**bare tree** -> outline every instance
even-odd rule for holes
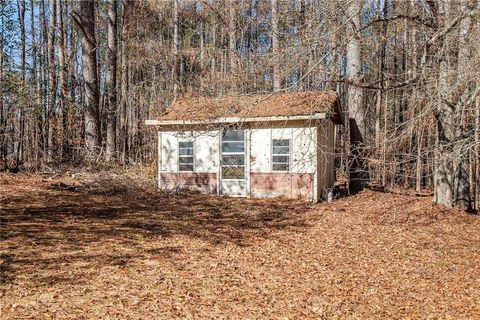
[[[247,94],[283,90],[315,90],[336,89],[349,115],[349,130],[338,130],[339,175],[350,173],[352,191],[360,190],[370,176],[385,187],[415,188],[417,193],[433,192],[435,202],[466,208],[478,205],[479,192],[480,98],[478,84],[479,46],[478,1],[419,0],[257,1],[122,1],[119,23],[118,64],[119,70],[115,71],[115,22],[113,6],[119,7],[118,0],[99,1],[30,0],[30,20],[24,14],[26,0],[2,1],[1,48],[0,150],[3,162],[37,169],[46,161],[77,161],[85,150],[90,156],[99,150],[101,137],[106,137],[106,157],[110,160],[117,158],[125,163],[151,161],[155,155],[154,138],[142,125],[144,120],[164,111],[175,97],[183,94],[216,95],[233,91]],[[103,101],[105,119],[100,122],[100,94]],[[67,143],[69,152],[59,157]],[[82,64],[77,59],[81,44]],[[105,85],[99,85],[99,79],[105,79]],[[96,16],[100,22],[96,30]]]
[[[16,112],[16,122],[19,124],[16,126],[17,130],[15,140],[15,146],[14,146],[16,158],[16,166],[18,166],[23,159],[24,145],[25,121],[24,117],[25,113],[25,105],[27,102],[25,89],[26,73],[26,38],[25,31],[26,33],[25,22],[25,12],[26,14],[25,0],[17,0],[17,8],[20,26],[21,44],[21,71],[20,94],[20,106]]]
[[[281,86],[280,74],[279,55],[279,30],[278,25],[279,21],[278,12],[278,5],[277,0],[271,0],[271,15],[272,19],[271,26],[272,50],[273,56],[274,57],[273,62],[273,91],[275,92],[280,90]]]
[[[99,86],[97,66],[97,46],[95,34],[95,0],[85,0],[80,2],[80,14],[74,14],[75,20],[82,34],[82,68],[85,85],[85,145],[89,156],[96,153],[100,144],[99,121]]]
[[[56,93],[57,85],[56,83],[55,52],[56,17],[56,0],[49,0],[49,17],[48,40],[47,48],[48,54],[48,104],[47,113],[48,139],[47,143],[48,147],[47,152],[47,160],[52,162],[54,154],[54,133],[56,122],[55,124],[56,104]]]
[[[177,68],[178,62],[178,23],[179,25],[178,18],[178,0],[173,0],[173,34],[172,47],[173,59],[174,59],[172,67],[173,87],[173,94],[174,100],[177,96],[178,86],[178,72]]]
[[[120,65],[121,79],[120,86],[121,90],[119,108],[119,126],[117,126],[118,131],[119,149],[121,156],[121,161],[125,162],[125,155],[127,151],[127,128],[126,124],[127,116],[127,104],[129,88],[128,75],[129,74],[128,70],[127,41],[127,36],[129,13],[132,4],[127,0],[123,0],[122,12],[121,43],[121,49],[120,53],[121,59],[121,67]]]
[[[437,124],[437,137],[436,160],[434,175],[434,201],[450,207],[457,206],[463,209],[470,209],[470,192],[467,153],[465,139],[468,135],[462,118],[465,113],[465,100],[462,100],[462,96],[467,95],[466,99],[469,99],[468,88],[469,77],[465,75],[463,68],[459,70],[457,63],[461,62],[466,63],[466,50],[459,48],[451,50],[459,45],[454,40],[453,30],[472,13],[477,4],[459,9],[448,1],[439,0],[438,2],[430,4],[430,8],[435,15],[435,21],[438,26],[436,33],[430,41],[430,49],[438,52],[436,62],[438,66],[438,101],[434,113]],[[468,36],[466,32],[461,30],[464,37]]]
[[[348,89],[348,105],[351,152],[350,177],[350,190],[355,192],[361,190],[366,181],[366,168],[364,167],[362,151],[365,146],[365,112],[363,102],[363,89],[355,85],[359,83],[362,77],[361,62],[361,57],[360,36],[358,32],[360,28],[360,19],[361,1],[355,0],[350,2],[347,11],[347,18],[351,20],[351,36],[350,40],[347,44],[347,74],[348,78],[352,84]]]
[[[60,138],[61,144],[60,149],[62,154],[62,158],[66,156],[67,151],[66,142],[67,141],[66,137],[68,132],[67,121],[68,117],[67,110],[67,76],[66,59],[65,36],[65,32],[63,16],[63,0],[57,0],[56,5],[56,14],[58,34],[57,46],[58,52],[59,75],[60,95],[60,106],[61,124],[59,124]]]
[[[106,148],[106,160],[110,161],[115,158],[116,148],[116,106],[117,97],[116,86],[117,56],[117,0],[108,0],[108,20],[107,43],[107,58],[106,62],[107,68],[106,83],[105,83],[107,94],[107,125]]]
[[[236,14],[235,9],[236,11],[235,4],[236,1],[230,0],[228,4],[229,5],[228,24],[228,33],[229,37],[228,40],[229,46],[230,68],[232,73],[235,72],[236,67],[236,26],[235,22]]]

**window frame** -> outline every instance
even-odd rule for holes
[[[195,140],[193,139],[188,139],[182,138],[184,139],[178,139],[177,137],[177,172],[195,172],[196,168],[195,162],[196,149],[195,144]],[[192,155],[181,155],[180,152],[180,143],[184,143],[185,142],[192,143]],[[188,163],[181,163],[180,160],[181,157],[186,158],[192,158],[192,170],[180,170],[180,166],[181,164],[186,165],[191,165]]]
[[[228,127],[224,127],[226,128],[222,128],[220,135],[220,177],[222,180],[235,181],[243,181],[247,179],[246,166],[247,157],[246,154],[246,149],[247,145],[246,138],[246,130],[242,128]],[[232,178],[224,177],[224,168],[236,168],[241,166],[243,169],[243,178]],[[237,164],[239,165],[225,165],[223,162],[223,156],[231,156],[233,155],[239,155],[243,156],[243,165]],[[243,136],[243,140],[224,140],[224,131],[228,130],[242,131]],[[229,152],[223,152],[223,144],[226,143],[243,143],[243,151]]]
[[[285,172],[283,173],[291,172],[292,152],[292,139],[290,138],[272,138],[271,141],[271,150],[270,148],[271,154],[271,172]],[[278,154],[279,153],[274,153],[274,147],[280,147],[278,146],[274,146],[274,141],[276,140],[283,140],[288,141],[288,153]],[[273,160],[275,156],[284,156],[288,157],[288,162],[274,162],[274,160]],[[274,164],[285,164],[288,166],[288,170],[278,170],[274,169]],[[285,146],[279,146],[282,147],[287,147]]]

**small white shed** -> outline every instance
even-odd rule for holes
[[[270,197],[281,196],[289,198],[300,198],[315,202],[326,197],[328,191],[333,187],[335,179],[335,161],[334,150],[336,134],[335,125],[342,124],[342,114],[337,94],[333,91],[308,91],[310,92],[278,93],[259,95],[211,97],[186,97],[177,99],[158,119],[146,121],[146,125],[155,126],[158,130],[158,184],[161,189],[191,188],[211,193],[245,197]]]

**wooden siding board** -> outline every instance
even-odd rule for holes
[[[292,131],[292,166],[291,171],[297,173],[313,173],[315,170],[315,166],[314,159],[315,161],[316,139],[316,127],[307,127],[305,128],[297,128]]]
[[[317,138],[317,171],[318,177],[317,188],[318,198],[321,199],[326,200],[328,190],[333,188],[335,179],[335,171],[334,140],[334,131],[335,127],[333,122],[327,121],[323,123],[323,125],[318,127]]]

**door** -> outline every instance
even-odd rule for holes
[[[246,173],[246,137],[245,130],[233,127],[227,127],[222,130],[221,138],[220,167],[220,194],[238,196],[246,196],[247,192]]]

